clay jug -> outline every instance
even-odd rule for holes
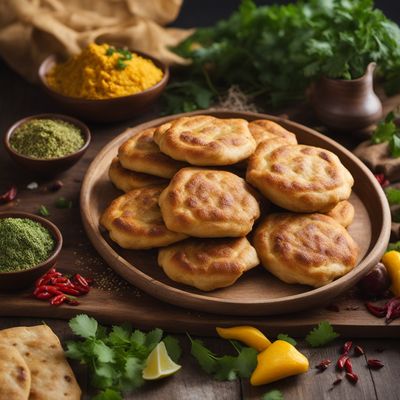
[[[381,102],[373,90],[373,76],[376,65],[375,63],[370,63],[367,68],[365,74],[360,78],[351,80],[331,79],[324,77],[320,78],[314,85],[311,90],[311,103],[317,116],[327,127],[342,131],[360,131],[369,127],[378,121],[382,116],[382,106]]]

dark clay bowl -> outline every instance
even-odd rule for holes
[[[59,114],[40,114],[21,119],[9,128],[4,138],[4,145],[7,151],[13,160],[30,171],[44,175],[54,175],[65,170],[66,170],[76,163],[85,153],[91,141],[91,135],[87,126],[77,119],[67,116]],[[10,139],[15,130],[20,126],[33,119],[56,119],[64,121],[76,126],[80,129],[85,142],[82,148],[81,148],[76,152],[63,157],[50,159],[39,159],[25,156],[15,151],[10,144]]]
[[[169,78],[169,70],[168,66],[157,59],[147,54],[137,51],[132,51],[143,57],[151,60],[163,73],[163,77],[159,83],[144,91],[131,95],[107,99],[84,99],[65,96],[55,91],[47,85],[46,75],[57,62],[56,56],[52,55],[45,59],[42,63],[38,72],[41,85],[48,95],[54,99],[61,108],[70,114],[75,115],[85,120],[97,122],[109,122],[126,120],[138,115],[150,107],[159,97],[165,88]]]
[[[12,291],[24,288],[30,285],[38,278],[45,273],[55,264],[61,250],[63,242],[62,236],[58,228],[52,223],[46,219],[32,214],[21,212],[0,212],[0,219],[9,218],[23,218],[32,220],[41,224],[48,230],[53,237],[55,242],[55,248],[49,258],[40,264],[31,268],[25,270],[14,272],[0,272],[0,291]]]

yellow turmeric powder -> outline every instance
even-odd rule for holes
[[[125,50],[117,49],[107,44],[99,45],[92,43],[78,55],[74,56],[64,63],[55,65],[47,76],[47,82],[52,89],[66,96],[78,98],[93,99],[106,99],[130,95],[143,91],[157,84],[163,78],[163,72],[150,60]]]

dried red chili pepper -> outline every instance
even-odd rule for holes
[[[52,298],[50,302],[51,305],[56,305],[56,306],[60,305],[66,301],[67,297],[65,294],[62,293]]]
[[[344,366],[346,362],[349,357],[345,354],[344,354],[340,356],[338,360],[336,365],[339,370],[343,370]]]
[[[384,363],[381,361],[377,359],[371,359],[367,360],[367,366],[372,369],[379,369],[383,367],[384,367]]]
[[[348,354],[352,347],[352,341],[348,341],[344,343],[342,350],[342,354]]]
[[[385,316],[387,311],[386,307],[377,306],[370,303],[365,303],[366,306],[369,312],[375,316],[381,318]]]
[[[62,294],[61,291],[56,288],[57,287],[46,285],[42,285],[35,289],[35,290],[33,294],[36,296],[38,294],[42,292],[48,292],[54,295],[57,295]]]
[[[362,347],[357,345],[358,346],[355,346],[354,350],[354,354],[358,356],[360,356],[364,354],[364,351]]]
[[[356,382],[357,384],[358,379],[358,375],[354,373],[347,372],[346,374],[346,378],[351,382],[355,384]]]
[[[89,285],[86,279],[82,276],[80,274],[76,274],[74,277],[74,278],[80,285],[84,287],[88,287]]]
[[[16,198],[17,194],[17,187],[13,185],[8,191],[1,195],[0,196],[0,204],[8,203],[12,201]]]
[[[331,363],[331,360],[327,359],[323,360],[317,365],[316,366],[317,369],[321,372],[325,371]]]
[[[342,382],[342,378],[338,377],[333,383],[333,385],[337,385]]]
[[[75,289],[71,287],[65,286],[61,286],[59,283],[58,285],[54,285],[63,293],[68,294],[75,296],[80,296],[81,294],[81,292],[80,291]]]
[[[74,306],[76,306],[80,304],[79,301],[68,296],[67,295],[66,301],[69,305]]]
[[[40,292],[35,295],[36,298],[43,300],[47,300],[53,297],[54,295],[51,293],[47,292],[43,291],[45,292]]]
[[[387,302],[385,306],[387,306],[386,318],[386,323],[389,323],[396,318],[400,317],[400,297],[395,297]]]
[[[345,362],[344,367],[346,371],[346,372],[351,373],[353,373],[353,369],[352,364],[350,358],[348,358]]]

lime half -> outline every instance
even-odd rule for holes
[[[155,380],[163,378],[171,375],[177,372],[181,367],[181,366],[175,363],[169,356],[166,348],[164,342],[161,341],[152,351],[149,355],[146,361],[146,366],[142,373],[143,379],[148,380]]]

